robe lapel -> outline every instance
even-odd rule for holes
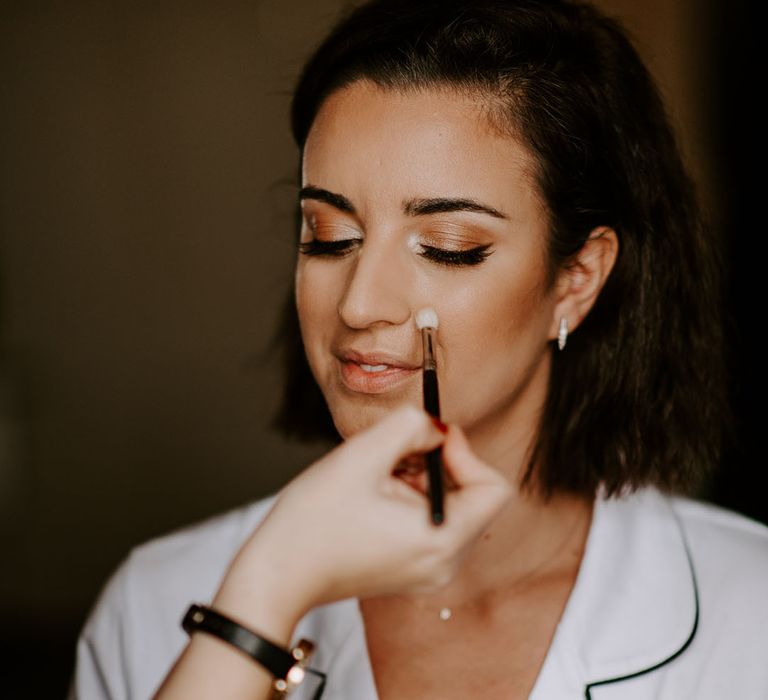
[[[556,697],[553,689],[574,692],[581,687],[580,697],[591,698],[593,690],[613,686],[621,696],[621,682],[652,672],[673,661],[685,651],[695,635],[699,617],[698,594],[694,570],[684,532],[667,499],[655,490],[647,489],[638,493],[611,500],[597,498],[591,529],[580,571],[533,694],[532,698]],[[559,674],[561,678],[550,678],[547,674]]]

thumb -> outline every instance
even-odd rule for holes
[[[512,484],[501,472],[479,459],[472,450],[464,433],[458,425],[451,425],[443,447],[443,453],[446,465],[458,484],[458,489],[448,492],[454,508],[458,507],[466,519],[464,523],[473,522],[479,528],[485,527],[489,520],[502,509],[514,492]]]
[[[402,458],[412,453],[432,450],[444,441],[445,437],[435,426],[427,411],[409,405],[395,410],[373,426],[349,438],[343,446],[344,455],[343,459],[357,463],[364,462],[375,462],[377,469],[383,473],[389,473]]]
[[[501,483],[509,484],[507,480],[497,469],[490,466],[479,458],[472,449],[464,432],[458,424],[449,424],[449,429],[443,447],[443,458],[459,488],[467,486],[484,484],[495,485]]]

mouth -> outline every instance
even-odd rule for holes
[[[419,374],[421,366],[387,353],[373,352],[365,354],[350,350],[342,353],[338,356],[341,380],[345,387],[354,393],[375,394],[383,393],[392,389],[398,385]]]

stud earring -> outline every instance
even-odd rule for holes
[[[558,336],[557,342],[559,350],[563,350],[566,344],[568,333],[568,325],[566,317],[561,317],[559,325]]]

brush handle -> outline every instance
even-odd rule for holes
[[[434,450],[430,451],[426,456],[428,476],[429,478],[429,491],[431,518],[433,524],[438,525],[442,524],[444,520],[444,485],[442,463],[442,448],[439,447]]]
[[[442,447],[440,446],[426,454],[427,468],[429,483],[429,491],[431,518],[435,525],[441,524],[444,520],[444,484],[442,464]],[[423,388],[424,408],[432,416],[440,418],[439,396],[436,369],[426,369],[423,373]]]
[[[439,393],[437,379],[437,372],[433,369],[426,369],[423,373],[423,389],[424,409],[431,415],[440,419]]]

